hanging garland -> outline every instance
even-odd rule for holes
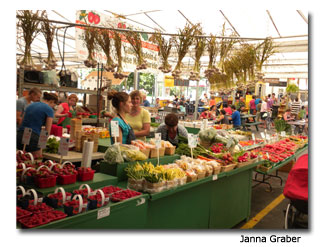
[[[204,71],[205,75],[207,78],[208,79],[214,74],[218,73],[219,71],[219,69],[215,66],[217,54],[219,49],[215,36],[211,35],[211,38],[208,40],[207,45],[207,49],[209,56],[209,61],[207,70]]]
[[[32,59],[31,52],[31,45],[33,41],[37,35],[40,31],[39,25],[41,21],[34,19],[37,18],[42,18],[44,14],[44,11],[36,11],[34,14],[32,11],[28,10],[21,10],[23,11],[18,11],[18,14],[23,18],[19,18],[18,26],[22,29],[23,33],[23,37],[25,44],[24,56],[23,56],[22,60],[18,63],[22,69],[28,70],[32,70],[35,69],[35,66]]]
[[[54,34],[56,30],[56,27],[51,24],[51,23],[47,21],[43,21],[41,25],[41,31],[46,41],[48,52],[48,56],[46,60],[44,60],[45,64],[46,64],[45,69],[50,70],[55,69],[57,65],[56,61],[57,61],[52,50],[52,47],[54,38]],[[46,10],[44,14],[44,19],[48,20],[46,12]]]
[[[137,65],[136,69],[138,70],[147,69],[147,64],[144,58],[142,48],[142,44],[141,37],[140,33],[135,32],[131,31],[127,31],[129,32],[125,32],[125,37],[132,47],[136,55],[137,59]]]
[[[113,34],[114,44],[116,52],[117,61],[117,71],[113,74],[115,79],[122,79],[128,77],[127,75],[123,74],[122,61],[122,42],[120,34],[118,32],[114,32]]]
[[[83,39],[87,48],[88,52],[88,56],[87,60],[84,61],[84,65],[89,68],[96,68],[97,64],[97,62],[94,57],[94,53],[96,49],[96,42],[95,44],[96,37],[98,34],[97,30],[91,27],[85,27],[83,37]]]
[[[173,39],[171,38],[168,40],[165,39],[161,34],[162,33],[155,33],[150,37],[150,41],[158,44],[159,48],[159,54],[161,58],[162,62],[162,64],[158,69],[162,71],[163,73],[167,73],[171,72],[172,68],[173,67],[169,64],[168,59],[172,47]]]
[[[111,48],[112,44],[111,43],[111,39],[109,36],[109,31],[107,30],[103,30],[97,35],[96,36],[96,41],[99,47],[101,47],[101,48],[105,54],[107,59],[106,63],[105,68],[108,72],[115,72],[115,68],[117,67],[117,64],[114,63],[112,58],[111,55]]]

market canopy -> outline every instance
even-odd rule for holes
[[[224,11],[205,8],[204,11],[189,10],[168,10],[124,11],[120,9],[92,11],[99,14],[115,18],[121,23],[125,23],[126,26],[131,25],[135,26],[145,32],[154,32],[158,30],[163,33],[170,34],[176,34],[179,28],[183,28],[186,23],[201,23],[205,35],[220,35],[224,22],[226,30],[230,30],[240,38],[250,38],[250,42],[254,42],[261,41],[268,37],[272,37],[277,47],[276,52],[264,66],[264,70],[266,77],[287,78],[291,77],[308,78],[308,20],[306,11],[286,10],[255,11],[255,10],[232,10]],[[66,67],[84,68],[83,61],[79,59],[76,53],[76,27],[70,27],[65,30],[65,28],[59,29],[58,34],[53,43],[53,51],[57,59],[61,60],[60,53],[63,54],[64,48],[64,59]],[[47,11],[48,19],[66,23],[75,23],[78,18],[76,10],[54,10]],[[45,40],[42,35],[38,35],[32,44],[32,54],[36,61],[47,57],[47,49]],[[17,54],[23,54],[23,49],[24,45],[22,39],[17,38]],[[183,62],[189,66],[195,62],[188,54]],[[171,52],[170,63],[174,65],[176,58]],[[202,57],[201,63],[204,67],[207,62],[206,58]],[[59,26],[67,26],[63,24],[56,24]]]

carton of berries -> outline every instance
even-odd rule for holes
[[[17,170],[17,176],[21,175],[20,176],[20,178],[19,182],[26,185],[34,185],[34,178],[37,172],[37,170],[36,169],[32,167],[27,167],[27,165],[25,169],[24,167],[23,169],[20,173],[20,170]]]
[[[109,185],[111,186],[106,186],[100,189],[103,191],[103,192],[105,196],[108,196],[116,192],[123,190],[124,189],[115,186]]]
[[[74,165],[70,162],[64,162],[61,166],[60,164],[56,164],[50,168],[57,177],[57,183],[61,185],[63,185],[72,184],[76,182],[78,173],[76,169],[75,170],[75,165]]]
[[[27,164],[31,165],[34,164],[34,158],[32,154],[31,153],[20,150],[19,149],[16,153],[16,161],[19,163],[23,163],[27,165]]]
[[[81,197],[85,199],[94,194],[93,191],[94,190],[90,188],[89,185],[85,184],[81,184],[83,185],[80,185],[79,189],[75,190],[73,190],[72,194],[75,195],[77,194],[83,196]]]
[[[50,222],[62,219],[66,217],[67,217],[67,213],[66,215],[64,212],[57,210],[51,210],[53,211],[49,211],[41,213],[41,215],[47,218]]]
[[[84,167],[80,167],[76,170],[78,171],[78,175],[77,177],[78,181],[87,181],[92,180],[94,176],[95,170],[94,170],[89,167],[88,168]]]
[[[18,186],[17,188],[21,189],[21,193],[23,193],[19,195],[19,198],[17,195],[17,205],[22,208],[25,209],[26,209],[30,206],[28,205],[35,205],[39,204],[43,202],[43,193],[37,191],[33,189],[30,189],[26,191],[25,190],[22,186]]]
[[[34,205],[33,204],[28,206],[26,210],[27,210],[33,213],[34,214],[50,211],[54,210],[53,209],[53,208],[49,206],[45,203],[42,203]]]
[[[130,198],[135,197],[141,195],[141,193],[139,192],[128,189],[124,190],[116,192],[110,196],[111,201],[116,202],[118,202],[126,200]]]
[[[57,187],[53,194],[48,194],[44,199],[43,201],[48,205],[54,208],[58,208],[62,207],[64,203],[70,201],[72,196],[72,194],[68,192],[65,192],[64,188],[62,187]]]
[[[109,196],[105,196],[104,192],[100,189],[99,189],[94,192],[95,194],[93,195],[88,197],[88,202],[89,200],[88,207],[89,210],[99,208],[108,204],[109,202]]]
[[[35,185],[40,188],[47,188],[56,186],[56,178],[57,178],[51,170],[46,166],[40,166],[37,170],[37,171],[34,178]]]
[[[64,213],[68,215],[69,216],[73,216],[81,213],[86,211],[88,205],[88,201],[85,197],[84,200],[81,195],[78,194],[73,196],[72,200],[67,202],[63,204],[64,209]]]
[[[33,214],[33,215],[26,217],[23,218],[19,220],[23,228],[31,228],[46,224],[50,222],[50,221],[47,217],[42,214]]]
[[[19,220],[25,217],[32,215],[32,213],[30,211],[23,209],[22,208],[17,206],[16,209],[16,219]]]

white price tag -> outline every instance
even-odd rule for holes
[[[197,135],[192,134],[188,134],[188,144],[189,148],[196,148],[197,146]]]
[[[281,135],[282,137],[286,137],[286,132],[285,131],[281,131]]]
[[[266,134],[266,140],[270,140],[270,135],[268,134]]]
[[[47,131],[44,129],[42,129],[40,134],[38,143],[38,147],[42,149],[45,149],[46,147],[48,136],[48,131]]]
[[[98,210],[97,216],[97,220],[101,219],[102,218],[106,217],[110,215],[110,207],[108,207]]]
[[[27,128],[27,126],[24,130],[22,140],[22,144],[24,144],[29,145],[32,132],[32,129],[31,128]]]
[[[218,175],[216,174],[212,176],[213,181],[217,180],[218,179]]]
[[[253,132],[252,135],[252,140],[255,141],[255,136]]]
[[[203,119],[203,128],[204,130],[208,128],[208,119]]]
[[[145,203],[146,199],[145,201],[145,198],[141,198],[137,200],[137,202],[136,206],[139,206]]]
[[[265,139],[265,135],[262,131],[260,134],[261,134],[261,138],[264,139]]]
[[[59,154],[62,156],[66,156],[68,154],[69,146],[69,138],[62,138],[60,139],[59,150]]]
[[[119,137],[119,126],[118,121],[112,121],[110,122],[111,130],[111,136],[114,137]]]
[[[155,133],[155,142],[156,146],[158,149],[161,148],[161,133]]]
[[[267,157],[269,160],[270,156],[269,158],[269,153],[267,151],[266,155],[267,153]]]

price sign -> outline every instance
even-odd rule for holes
[[[97,216],[97,220],[101,219],[102,218],[106,217],[110,215],[110,207],[108,207],[98,210]]]
[[[158,149],[161,148],[161,133],[155,133],[155,142],[156,146]]]
[[[285,131],[281,131],[281,135],[282,137],[286,137],[286,132]]]
[[[114,137],[119,137],[119,126],[118,121],[112,121],[110,122],[111,130],[111,136]]]
[[[22,144],[24,144],[29,145],[32,132],[32,129],[31,128],[27,128],[27,126],[24,130],[22,140]]]
[[[262,131],[260,134],[261,134],[261,138],[264,139],[265,139],[265,135]]]
[[[218,179],[218,175],[216,174],[215,176],[214,174],[212,178],[214,182],[216,180]]]
[[[268,134],[266,134],[266,140],[270,140],[270,135]]]
[[[269,158],[269,153],[267,151],[266,155],[267,153],[267,157],[269,160],[270,156]]]
[[[188,144],[189,148],[196,148],[197,146],[197,135],[192,134],[188,134]]]
[[[255,136],[253,132],[252,135],[252,139],[255,143]]]
[[[44,129],[42,129],[40,135],[38,143],[38,147],[42,149],[45,149],[46,147],[48,136],[48,131],[47,131]]]
[[[62,138],[60,139],[59,150],[58,150],[61,156],[66,156],[68,154],[69,146],[69,138]]]
[[[203,130],[207,129],[208,127],[208,119],[203,119]]]

